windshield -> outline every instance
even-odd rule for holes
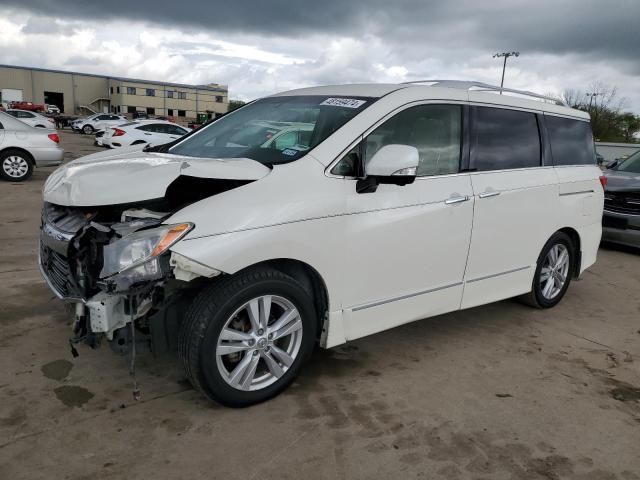
[[[624,171],[634,173],[640,173],[640,150],[629,157],[620,164],[616,169],[619,171]]]
[[[170,153],[198,157],[221,158],[249,158],[267,165],[287,163],[296,160],[323,141],[331,134],[374,102],[374,98],[364,97],[351,98],[320,96],[284,96],[260,99],[214,122],[170,149]]]

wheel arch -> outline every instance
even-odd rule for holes
[[[329,299],[328,290],[324,279],[317,269],[307,263],[300,260],[289,258],[277,258],[262,261],[246,266],[232,275],[234,275],[247,270],[265,266],[273,268],[297,280],[313,299],[317,317],[317,334],[319,339],[324,327],[324,323],[329,307]]]
[[[27,150],[21,147],[7,146],[7,147],[0,149],[0,155],[3,155],[5,152],[10,151],[18,151],[24,154],[25,154],[27,160],[31,162],[34,167],[36,166],[36,163],[34,158],[32,154]]]
[[[581,252],[582,252],[581,238],[579,232],[575,229],[571,227],[563,227],[553,234],[560,232],[564,233],[569,236],[573,244],[574,248],[574,252],[576,256],[576,260],[572,274],[575,279],[579,276],[581,270],[582,256]]]

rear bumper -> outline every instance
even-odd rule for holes
[[[37,167],[54,166],[60,165],[62,163],[64,155],[64,150],[59,147],[51,147],[49,148],[35,148],[30,151],[33,156]]]
[[[636,247],[640,247],[640,215],[624,214],[605,210],[603,217],[603,240],[609,242]]]

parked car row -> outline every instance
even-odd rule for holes
[[[117,124],[126,122],[127,118],[125,116],[105,113],[99,113],[86,117],[79,118],[71,122],[70,126],[75,131],[79,131],[86,134],[92,134],[100,130],[104,130],[108,127],[117,125]]]
[[[116,148],[128,146],[147,144],[152,145],[160,145],[165,144],[177,139],[191,131],[191,130],[171,122],[156,120],[142,120],[123,123],[116,126],[109,127],[102,131],[96,133],[95,144],[109,148]]]
[[[31,126],[39,128],[55,129],[55,122],[53,119],[32,111],[17,109],[7,109],[6,113]]]
[[[55,166],[62,163],[64,152],[59,144],[60,140],[58,134],[54,131],[29,125],[23,121],[5,112],[0,112],[0,175],[3,179],[14,182],[23,181],[30,177],[35,167],[50,166]]]

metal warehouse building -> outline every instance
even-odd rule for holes
[[[181,84],[54,70],[5,65],[0,65],[0,100],[4,103],[17,100],[28,101],[39,104],[52,104],[58,106],[62,112],[69,115],[107,112],[131,114],[137,111],[143,111],[151,115],[164,115],[186,120],[194,119],[200,114],[209,119],[228,111],[228,86],[218,84],[196,85]]]

